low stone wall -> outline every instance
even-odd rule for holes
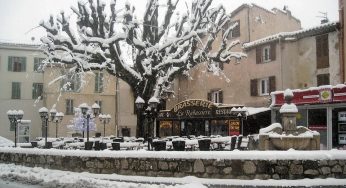
[[[263,160],[237,159],[231,159],[228,157],[216,159],[199,159],[195,157],[190,159],[185,159],[180,157],[174,158],[171,156],[166,158],[150,157],[133,157],[134,153],[128,157],[121,156],[115,157],[113,156],[105,157],[105,155],[96,156],[74,155],[69,156],[64,153],[60,155],[47,153],[42,153],[8,152],[0,150],[0,163],[14,163],[18,165],[33,167],[39,167],[78,172],[104,173],[107,174],[114,173],[122,175],[128,175],[174,177],[194,176],[198,177],[207,178],[238,179],[291,179],[314,178],[326,178],[330,177],[337,178],[346,178],[346,159],[324,159],[318,160],[314,159],[310,160],[305,159],[303,160]]]

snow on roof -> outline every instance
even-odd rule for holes
[[[271,110],[269,109],[271,108],[263,107],[256,108],[254,107],[247,107],[248,114],[249,116],[263,112]]]
[[[17,49],[24,49],[37,50],[41,50],[38,48],[42,45],[41,44],[33,43],[16,43],[10,42],[0,41],[0,48],[4,48]]]
[[[243,46],[244,49],[250,49],[259,45],[260,45],[272,42],[283,38],[284,40],[289,39],[290,42],[293,38],[297,39],[302,38],[308,36],[314,35],[320,32],[326,32],[335,31],[335,29],[339,24],[338,20],[334,22],[330,22],[316,26],[305,29],[289,32],[282,32],[253,41],[252,42],[244,43]]]
[[[345,84],[338,84],[334,86],[330,85],[324,85],[316,87],[312,87],[305,89],[293,89],[290,91],[295,92],[302,92],[316,90],[327,89],[325,88],[330,89],[339,88],[337,89],[345,88],[346,86]],[[281,94],[285,92],[286,91],[273,91],[275,92],[271,92],[271,95]]]

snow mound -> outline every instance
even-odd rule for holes
[[[10,147],[14,146],[14,142],[6,138],[0,136],[0,147]]]

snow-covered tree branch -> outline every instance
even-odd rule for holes
[[[123,7],[117,7],[117,2],[113,0],[108,6],[100,0],[89,0],[85,2],[79,1],[78,6],[71,8],[78,21],[74,21],[62,11],[57,17],[51,16],[47,21],[43,21],[39,24],[46,29],[48,35],[41,39],[45,53],[48,57],[49,62],[69,64],[75,66],[75,70],[79,72],[94,70],[106,70],[111,74],[127,82],[133,90],[135,96],[140,96],[147,100],[153,96],[160,97],[166,90],[176,76],[188,71],[198,64],[204,62],[209,64],[216,63],[228,63],[233,58],[240,59],[246,55],[239,52],[232,52],[232,48],[237,45],[240,41],[228,41],[227,36],[236,25],[225,28],[230,19],[222,5],[211,9],[212,0],[194,0],[188,7],[185,13],[178,12],[177,7],[179,0],[169,0],[163,5],[157,0],[148,0],[142,20],[138,20],[135,14],[135,8],[127,1]],[[216,38],[222,36],[218,44],[213,44]]]

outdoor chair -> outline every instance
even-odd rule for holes
[[[178,141],[172,141],[173,149],[175,151],[185,151],[185,141],[180,140]]]
[[[202,140],[198,140],[198,144],[200,152],[201,151],[209,151],[210,149],[211,140],[209,139],[200,139]]]
[[[231,138],[230,149],[231,151],[235,149],[237,138],[236,136],[232,136]]]
[[[243,136],[238,136],[237,147],[238,150],[240,150]]]
[[[152,143],[152,147],[153,146],[155,151],[161,151],[166,150],[166,142],[164,141],[156,141]]]

